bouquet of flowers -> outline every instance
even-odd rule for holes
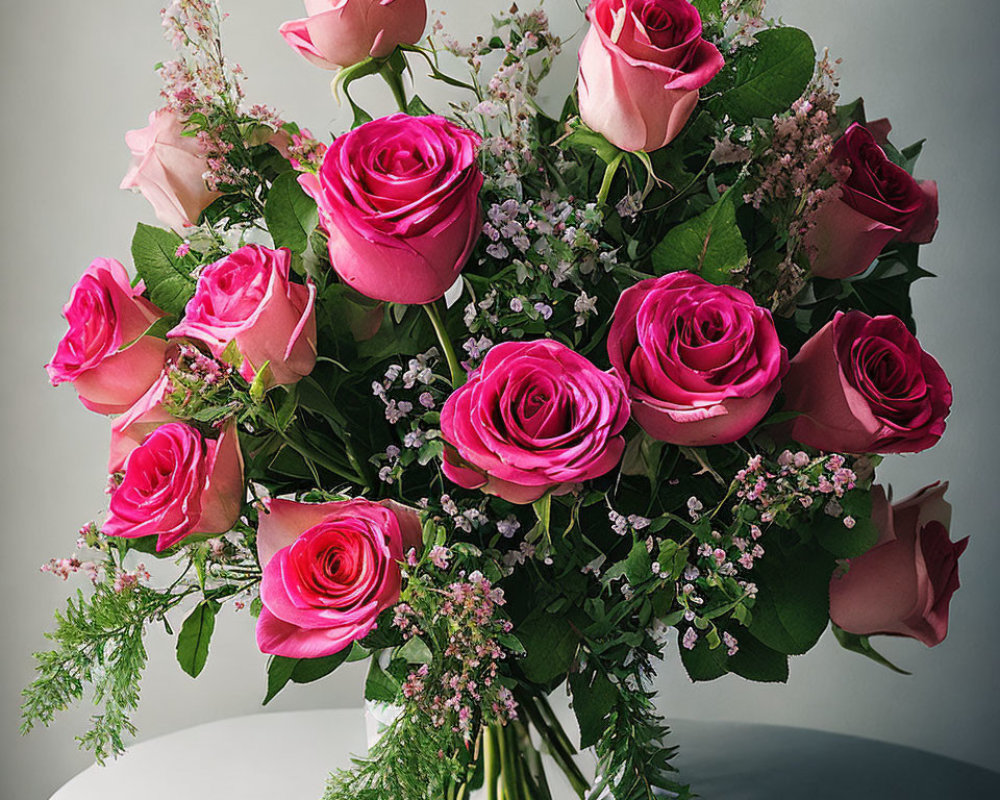
[[[63,310],[70,327],[47,368],[52,384],[71,382],[88,410],[112,416],[108,516],[81,529],[76,553],[42,569],[91,579],[58,616],[22,709],[25,731],[92,693],[100,709],[79,741],[101,760],[120,751],[133,726],[147,628],[159,622],[175,637],[178,663],[192,677],[203,669],[219,610],[227,603],[255,617],[257,646],[268,655],[265,704],[287,685],[325,679],[346,662],[368,661],[365,700],[380,705],[384,729],[368,755],[330,778],[325,800],[458,800],[481,788],[489,800],[547,800],[553,764],[582,798],[692,797],[676,772],[650,684],[657,660],[674,647],[692,680],[786,681],[790,656],[808,652],[830,625],[842,646],[896,669],[871,646],[872,634],[908,635],[932,647],[944,639],[964,541],[951,543],[944,484],[895,503],[874,478],[881,455],[924,451],[942,436],[953,396],[944,371],[916,340],[908,289],[924,272],[918,254],[937,229],[937,185],[911,177],[922,145],[896,149],[887,120],[868,121],[862,101],[841,104],[834,62],[802,31],[765,18],[763,0],[590,0],[576,84],[557,115],[542,110],[536,96],[561,45],[540,8],[502,12],[473,44],[458,43],[420,0],[305,0],[308,17],[282,25],[281,36],[313,65],[333,72],[333,91],[353,109],[354,127],[328,141],[245,99],[240,68],[226,59],[219,34],[223,16],[212,0],[172,0],[162,22],[178,56],[160,65],[163,105],[125,138],[134,158],[122,186],[142,192],[165,227],[137,225],[131,267],[100,257],[82,275]],[[408,75],[420,69],[454,95],[442,116],[415,94]],[[373,120],[362,87],[379,76],[389,84],[400,111]],[[580,736],[566,733],[546,698],[568,691]],[[597,776],[585,776],[573,757],[594,747]]]

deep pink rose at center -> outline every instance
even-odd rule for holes
[[[316,658],[337,653],[374,630],[379,613],[398,602],[401,583],[400,563],[407,549],[420,545],[421,525],[416,512],[391,501],[376,503],[361,499],[310,505],[281,499],[269,501],[260,519],[257,543],[262,572],[261,597],[263,608],[257,623],[257,643],[262,652],[293,658]]]
[[[478,488],[514,503],[531,503],[549,492],[569,492],[576,484],[606,474],[618,464],[625,448],[621,432],[629,418],[628,401],[620,378],[600,370],[583,357],[553,339],[530,342],[506,342],[491,349],[478,370],[447,401],[441,413],[442,432],[451,449],[446,450],[443,470],[448,478],[464,488]]]

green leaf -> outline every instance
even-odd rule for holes
[[[682,637],[679,633],[678,640],[682,663],[692,681],[697,682],[707,682],[721,677],[728,673],[727,660],[727,652],[725,648],[720,646],[711,649],[710,644],[705,635],[700,635],[693,649],[687,649],[681,643]]]
[[[197,677],[203,669],[207,660],[209,645],[214,630],[216,617],[221,606],[217,601],[204,601],[196,607],[183,623],[177,640],[176,651],[177,660],[184,672],[193,677]]]
[[[833,624],[832,629],[839,643],[846,649],[864,656],[897,673],[904,675],[913,674],[900,668],[876,651],[870,642],[869,637],[850,633]]]
[[[788,656],[769,648],[747,632],[736,635],[739,649],[736,654],[728,659],[729,671],[746,679],[759,682],[787,682],[789,675]]]
[[[268,679],[266,696],[261,704],[266,706],[284,687],[291,680],[294,669],[300,659],[277,656],[272,656],[268,663],[267,672]]]
[[[578,637],[570,623],[564,616],[553,615],[540,611],[528,616],[517,628],[517,634],[526,652],[524,659],[520,663],[521,669],[529,680],[545,685],[568,672],[574,660],[578,645]]]
[[[609,165],[622,157],[622,151],[610,142],[602,135],[592,130],[580,122],[573,124],[573,131],[567,136],[561,140],[561,146],[594,153],[600,160]]]
[[[178,316],[182,314],[188,301],[194,293],[197,281],[190,274],[193,268],[174,255],[183,241],[178,235],[170,231],[139,223],[132,240],[131,251],[134,265],[139,276],[144,282],[152,302],[167,313]]]
[[[397,656],[410,664],[431,664],[433,660],[433,655],[427,644],[419,637],[413,637],[397,651]]]
[[[829,621],[829,584],[836,560],[829,554],[808,545],[800,545],[783,553],[777,541],[773,539],[769,542],[765,541],[766,554],[755,567],[754,573],[759,592],[753,610],[750,632],[771,649],[789,655],[803,654],[814,646],[826,628]]]
[[[644,539],[636,539],[625,563],[624,574],[629,583],[634,586],[645,582],[653,577],[651,556],[648,550]]]
[[[721,17],[721,0],[691,0],[692,3],[699,12],[703,20]]]
[[[286,247],[296,254],[301,254],[307,250],[310,236],[317,226],[319,221],[317,205],[300,186],[295,172],[289,172],[281,175],[274,181],[268,194],[264,209],[265,222],[274,242],[276,248]]]
[[[830,553],[838,558],[855,558],[869,551],[878,542],[879,532],[872,518],[872,502],[870,493],[862,490],[855,490],[845,495],[841,502],[844,509],[844,516],[852,516],[855,521],[854,527],[849,529],[844,524],[844,517],[832,517],[823,513],[816,518],[814,532],[819,543]]]
[[[742,269],[748,261],[747,247],[736,221],[735,207],[731,199],[725,197],[703,213],[673,228],[654,250],[652,256],[654,272],[659,275],[686,270],[696,273],[709,282],[719,285],[729,283],[733,272]]]
[[[789,109],[793,102],[803,94],[814,74],[816,58],[815,48],[808,33],[793,27],[780,27],[759,32],[755,46],[738,51],[734,57],[728,71],[723,73],[719,80],[730,81],[722,96],[710,101],[710,108],[717,117],[728,115],[735,124],[749,124],[755,119],[768,119]]]
[[[409,101],[407,105],[407,113],[411,116],[419,117],[432,115],[435,113],[424,102],[418,95],[414,95]]]
[[[352,647],[345,647],[340,651],[331,655],[319,658],[299,659],[292,672],[291,679],[294,683],[303,684],[311,683],[329,675],[345,663],[351,652]]]
[[[399,682],[390,674],[381,668],[377,658],[372,658],[365,688],[365,699],[376,702],[392,703],[396,701],[400,688]]]
[[[618,688],[601,672],[594,671],[590,676],[577,672],[570,676],[569,683],[573,698],[572,706],[580,728],[580,750],[586,749],[596,744],[607,728],[606,721],[619,696]]]

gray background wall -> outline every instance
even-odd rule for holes
[[[884,641],[883,650],[915,675],[899,677],[840,650],[829,636],[812,654],[795,660],[788,687],[756,686],[734,679],[692,688],[672,655],[660,672],[664,710],[678,716],[762,721],[834,730],[908,744],[1000,769],[1000,708],[995,665],[1000,659],[995,568],[1000,564],[999,501],[996,464],[997,314],[996,214],[998,108],[995,88],[1000,5],[993,0],[772,0],[770,12],[804,28],[843,59],[844,97],[865,93],[871,114],[893,119],[899,144],[929,138],[919,173],[941,182],[942,223],[937,242],[925,251],[925,266],[942,277],[917,285],[916,300],[922,343],[940,358],[955,384],[956,400],[948,434],[937,448],[920,456],[892,460],[883,473],[902,495],[939,478],[951,479],[957,536],[971,535],[947,643],[932,651],[913,641]],[[73,744],[90,709],[71,709],[53,727],[21,740],[16,733],[20,688],[31,679],[30,651],[40,648],[53,611],[73,587],[37,571],[50,557],[70,554],[79,525],[102,514],[107,423],[82,409],[70,388],[49,389],[42,369],[64,329],[58,312],[80,272],[98,254],[126,260],[136,218],[154,222],[143,199],[116,190],[128,160],[123,131],[143,125],[160,87],[151,65],[170,55],[157,23],[162,0],[91,0],[86,3],[7,3],[0,19],[3,126],[2,287],[2,473],[3,575],[0,592],[0,796],[41,799],[90,762]],[[138,721],[143,738],[259,709],[265,660],[253,645],[251,621],[245,613],[222,619],[207,668],[197,682],[182,674],[161,631],[150,636],[150,664]],[[299,0],[229,0],[228,52],[247,69],[251,99],[269,102],[316,133],[343,130],[346,116],[330,99],[327,75],[292,54],[276,33],[280,22],[301,15]],[[346,669],[338,679],[286,691],[269,707],[277,710],[358,704],[361,675]],[[547,0],[555,29],[572,40],[552,82],[556,95],[569,87],[583,22],[574,0]],[[460,39],[470,38],[506,0],[431,0]],[[370,109],[390,110],[387,94],[372,82]],[[425,99],[439,102],[442,95],[423,87]]]

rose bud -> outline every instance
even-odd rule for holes
[[[260,592],[263,607],[257,622],[256,637],[261,652],[292,658],[314,658],[335,654],[374,630],[379,614],[399,601],[402,574],[399,565],[408,549],[421,546],[421,525],[417,512],[389,500],[378,503],[357,499],[319,504],[307,504],[284,500],[268,500],[260,519],[256,546],[263,571]]]
[[[194,534],[210,535],[228,532],[238,519],[245,493],[242,458],[235,425],[225,426],[217,440],[205,439],[194,427],[174,421],[157,428],[126,458],[123,482],[112,492],[108,517],[102,529],[104,535],[131,538],[157,536],[157,551],[165,550]]]
[[[580,483],[606,474],[620,462],[625,446],[621,432],[629,420],[628,398],[618,376],[602,371],[569,348],[551,339],[531,342],[505,342],[491,349],[467,383],[450,395],[441,413],[441,432],[447,444],[443,469],[448,479],[468,489],[479,489],[514,503],[530,504],[550,492],[557,494],[569,492]]]
[[[166,108],[151,113],[147,128],[129,131],[126,135],[126,142],[132,153],[132,163],[119,188],[138,190],[152,205],[156,216],[162,223],[177,231],[196,224],[200,215],[221,193],[209,189],[203,176],[208,169],[205,150],[196,137],[184,136],[181,118]]]
[[[916,453],[932,446],[941,438],[952,401],[952,388],[937,361],[924,351],[899,318],[888,316],[870,317],[860,311],[838,312],[834,319],[808,341],[793,359],[784,382],[785,410],[802,413],[791,422],[790,435],[797,442],[829,452],[860,453]]]
[[[948,486],[945,482],[927,487],[910,498],[890,506],[881,487],[873,487],[873,519],[880,533],[876,546],[864,555],[850,560],[847,572],[832,579],[830,586],[830,615],[833,622],[847,632],[859,635],[887,634],[912,637],[931,647],[939,644],[947,636],[950,599],[959,586],[958,561],[968,544],[968,538],[955,543],[950,541],[951,505],[943,499]]]
[[[918,182],[902,168],[893,163],[879,145],[872,131],[856,123],[851,125],[834,147],[833,160],[849,168],[849,175],[840,185],[841,197],[820,205],[806,242],[811,252],[813,274],[822,278],[843,279],[864,272],[888,244],[895,242],[929,243],[933,238],[938,224],[938,187],[934,181]],[[885,134],[887,126],[880,122],[871,124],[880,136]]]
[[[346,284],[367,297],[390,302],[413,304],[429,303],[443,296],[459,276],[480,234],[482,222],[479,195],[484,179],[476,161],[480,136],[439,116],[411,117],[401,113],[367,123],[337,138],[328,150],[318,175],[301,174],[298,182],[318,203],[321,225],[329,237],[329,255],[334,270]]]
[[[586,14],[592,24],[579,50],[579,107],[582,121],[621,149],[629,151],[650,151],[662,148],[678,136],[698,103],[700,89],[709,83],[724,67],[724,59],[715,46],[703,39],[701,13],[687,0],[592,0]]]
[[[426,25],[427,13],[425,0],[305,0],[306,18],[286,22],[279,29],[286,42],[314,65],[331,71],[357,64],[369,57],[382,58],[388,56],[400,44],[415,44],[422,36]]]
[[[187,304],[183,320],[168,333],[170,338],[185,337],[203,342],[217,358],[221,358],[231,344],[235,343],[241,358],[238,368],[243,378],[250,382],[267,363],[269,372],[268,384],[291,385],[312,372],[316,358],[315,286],[309,280],[305,286],[291,281],[289,276],[291,255],[287,249],[273,250],[257,245],[249,245],[204,268],[199,278],[194,296]]]
[[[733,442],[745,435],[766,415],[788,369],[787,350],[780,344],[770,312],[758,306],[749,294],[733,287],[714,285],[689,272],[678,272],[640,282],[624,291],[616,307],[608,339],[610,363],[626,384],[636,422],[653,438],[684,446],[703,446]]]
[[[122,413],[141,397],[161,373],[168,344],[165,340],[144,334],[164,313],[141,296],[144,290],[142,282],[133,288],[124,266],[115,260],[102,258],[94,261],[73,288],[62,313],[70,325],[46,368],[53,386],[66,382],[72,382],[82,402],[89,410],[104,414]]]

